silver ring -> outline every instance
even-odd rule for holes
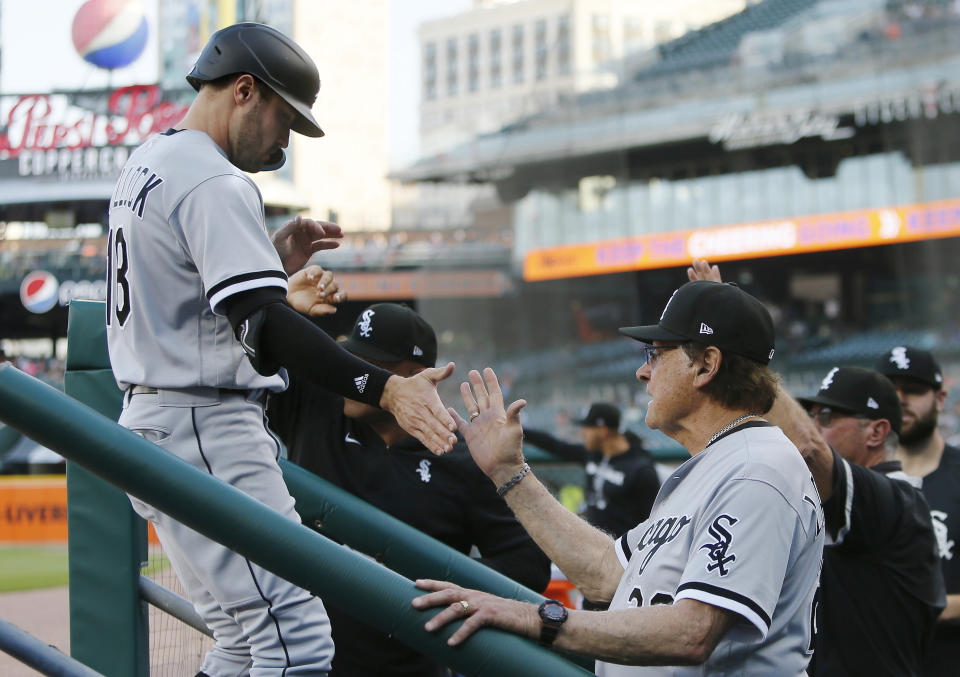
[[[476,418],[480,416],[480,412],[479,411],[475,411],[471,413],[469,418],[469,422],[473,422]]]
[[[457,603],[462,607],[464,614],[464,615],[468,615],[470,606],[468,602],[465,600],[461,600]]]

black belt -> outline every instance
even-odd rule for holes
[[[129,396],[144,394],[158,394],[159,389],[154,387],[139,385],[132,385],[127,388],[126,393]],[[222,395],[241,395],[246,397],[255,391],[248,389],[215,388],[210,387],[209,390],[218,392]],[[191,390],[191,388],[172,388],[171,390]],[[207,387],[196,387],[199,389],[204,389]]]

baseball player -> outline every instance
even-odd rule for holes
[[[906,475],[922,479],[921,489],[929,505],[947,594],[946,607],[939,617],[923,668],[923,674],[929,677],[954,675],[960,662],[960,551],[956,548],[960,537],[960,449],[946,443],[938,428],[938,415],[942,412],[947,395],[941,368],[930,352],[914,346],[894,346],[877,360],[875,368],[888,377],[896,388],[903,410],[903,420],[898,455]]]
[[[457,419],[474,459],[495,485],[536,542],[590,599],[611,600],[608,611],[567,611],[554,600],[537,607],[436,581],[417,581],[418,586],[430,592],[414,600],[414,607],[447,606],[425,625],[431,631],[459,617],[464,622],[448,641],[456,645],[481,626],[491,625],[597,658],[596,673],[601,676],[678,675],[804,674],[810,655],[813,610],[824,536],[821,505],[808,469],[785,435],[762,418],[774,400],[776,379],[766,366],[773,354],[774,331],[770,315],[757,300],[734,286],[700,280],[683,285],[671,297],[657,325],[621,329],[621,333],[644,342],[645,362],[636,373],[652,397],[645,422],[678,440],[693,456],[664,481],[648,519],[615,540],[565,510],[536,479],[522,459],[522,432],[517,414],[526,402],[519,400],[506,409],[494,371],[470,372],[470,383],[460,387],[470,420]]]
[[[281,166],[291,130],[316,138],[323,134],[310,110],[319,89],[318,71],[309,56],[287,36],[265,25],[242,23],[218,31],[209,40],[187,80],[199,93],[178,128],[151,137],[129,157],[114,191],[109,211],[107,329],[111,364],[119,386],[127,392],[119,422],[181,458],[245,492],[294,521],[300,521],[277,464],[279,446],[265,427],[263,395],[286,387],[286,367],[343,395],[390,410],[400,423],[437,453],[451,449],[455,425],[437,397],[435,387],[453,368],[425,370],[413,378],[401,378],[350,355],[285,303],[287,274],[299,269],[314,251],[336,245],[323,239],[342,235],[337,226],[297,218],[278,232],[275,247],[266,232],[262,199],[255,184],[244,174]],[[135,499],[134,509],[154,523],[166,554],[195,606],[215,635],[216,643],[203,662],[202,673],[211,677],[327,674],[333,652],[328,620],[320,600]]]

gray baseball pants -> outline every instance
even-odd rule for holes
[[[334,652],[329,621],[321,600],[131,496],[135,511],[153,523],[165,553],[196,610],[214,633],[215,645],[207,654],[201,670],[210,677],[327,675]],[[266,428],[260,394],[207,388],[179,389],[126,396],[119,423],[200,469],[246,493],[295,522],[301,522],[277,462],[279,445]]]

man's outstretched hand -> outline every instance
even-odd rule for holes
[[[456,429],[456,425],[440,399],[437,390],[437,384],[452,375],[455,365],[451,362],[444,367],[428,368],[411,377],[406,378],[395,375],[389,378],[384,388],[380,403],[382,408],[392,413],[401,427],[419,440],[434,453],[439,455],[451,450],[456,441],[456,437],[453,433]]]
[[[696,281],[701,280],[717,282],[722,282],[721,276],[717,265],[711,266],[707,260],[703,259],[694,259],[691,266],[687,270],[688,277],[690,281]]]
[[[274,233],[273,243],[280,257],[287,275],[291,275],[303,268],[314,253],[321,250],[337,248],[340,243],[334,240],[343,237],[342,229],[335,223],[310,219],[298,215]]]
[[[499,487],[523,466],[522,442],[523,436],[519,413],[526,404],[526,400],[517,400],[505,408],[502,390],[495,372],[488,367],[481,373],[472,369],[468,374],[469,382],[462,383],[460,389],[468,417],[464,419],[453,409],[448,410],[456,421],[477,466]]]

